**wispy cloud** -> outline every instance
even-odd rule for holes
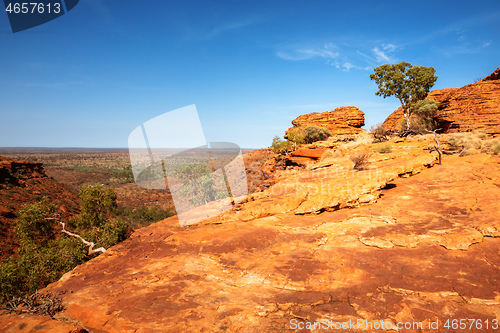
[[[450,57],[455,55],[466,54],[471,54],[483,52],[487,48],[491,46],[492,42],[491,40],[479,40],[477,41],[464,43],[442,47],[436,48],[437,52],[445,56]]]
[[[386,62],[392,63],[396,61],[396,60],[389,54],[393,52],[398,48],[393,44],[382,44],[381,48],[375,46],[372,50],[375,56],[375,61],[379,63]]]
[[[248,18],[238,21],[230,22],[216,27],[209,31],[209,33],[204,37],[208,39],[209,39],[214,37],[220,34],[228,31],[240,29],[249,26],[262,22],[264,19],[260,17],[250,17],[252,18]]]
[[[361,45],[353,46],[345,43],[339,45],[329,42],[320,47],[288,47],[288,50],[281,50],[276,53],[277,56],[286,60],[301,61],[316,58],[320,58],[325,60],[325,64],[329,65],[346,72],[353,70],[363,70],[372,69],[373,67],[382,63],[394,63],[397,59],[393,54],[401,48],[393,43],[371,42],[366,42]]]
[[[309,48],[298,48],[294,50],[290,51],[278,51],[277,56],[283,59],[288,60],[303,60],[310,59],[316,57],[328,59],[336,59],[339,55],[337,48],[334,44],[330,43],[324,43],[323,47]]]
[[[490,40],[486,41],[483,41],[482,43],[482,47],[489,47],[492,43],[492,41]]]

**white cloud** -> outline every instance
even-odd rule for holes
[[[318,57],[328,59],[335,59],[339,57],[339,53],[340,52],[336,51],[337,47],[331,43],[325,43],[322,48],[302,48],[294,50],[290,53],[282,51],[277,52],[277,55],[281,58],[287,60],[304,60],[313,58]]]
[[[360,69],[362,68],[358,66],[350,63],[348,62],[344,62],[342,65],[343,69],[344,67],[343,71],[350,71],[351,68],[356,69]]]
[[[391,43],[387,43],[389,44],[382,44],[383,49],[388,51],[391,52],[395,51],[397,48],[397,46]]]
[[[372,51],[375,55],[376,59],[376,62],[380,62],[378,63],[385,62],[394,62],[394,60],[385,52],[381,50],[377,47],[376,47],[372,49]]]

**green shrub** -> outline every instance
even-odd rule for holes
[[[290,148],[292,146],[291,145],[290,141],[284,140],[283,140],[277,136],[276,135],[273,139],[272,144],[272,151],[277,154],[282,155],[286,154]]]
[[[19,237],[21,246],[16,256],[10,257],[0,265],[0,304],[14,297],[22,297],[35,291],[58,279],[66,272],[90,259],[88,255],[88,248],[80,239],[64,234],[55,233],[55,227],[59,221],[55,212],[57,207],[44,199],[39,202],[23,206],[19,213],[19,218],[15,226],[15,233]],[[80,199],[82,203],[82,212],[78,218],[72,220],[70,224],[77,228],[74,233],[78,234],[86,240],[93,242],[99,247],[108,248],[125,239],[128,233],[129,228],[127,223],[120,219],[111,219],[110,215],[117,210],[116,195],[112,189],[107,189],[100,186],[91,186],[82,189],[80,193]]]
[[[81,212],[77,221],[77,227],[81,228],[98,227],[102,226],[110,216],[111,213],[117,209],[116,194],[113,188],[108,187],[104,187],[100,185],[96,185],[94,186],[87,186],[82,188],[79,193],[81,208]]]
[[[56,210],[56,206],[53,204],[49,204],[46,199],[45,199],[37,203],[24,205],[19,213],[19,217],[15,226],[14,230],[20,241],[21,245],[26,245],[36,243],[40,238],[45,239],[53,238],[54,234],[54,225],[57,223],[53,220],[49,219]]]
[[[174,170],[174,175],[180,179],[185,181],[180,192],[180,194],[186,197],[189,197],[191,202],[198,205],[203,204],[227,197],[228,194],[227,189],[227,180],[225,176],[223,180],[212,177],[210,169],[204,163],[199,163],[197,164],[191,164],[183,166]]]
[[[332,133],[327,128],[316,126],[309,126],[305,128],[303,132],[304,138],[305,143],[313,143],[313,142],[326,140],[328,137],[332,136]]]
[[[304,143],[305,137],[302,131],[301,131],[294,127],[288,132],[287,137],[286,135],[288,141],[292,142],[294,145],[294,147],[303,143]]]
[[[146,207],[139,207],[135,209],[128,207],[119,207],[117,211],[117,215],[121,218],[128,222],[129,226],[133,229],[141,227],[147,226],[155,222],[163,220],[167,218],[175,215],[175,211],[167,210],[160,209],[155,207],[150,208]]]
[[[415,133],[421,134],[425,134],[429,131],[436,130],[438,125],[435,117],[435,113],[438,108],[439,102],[431,99],[424,99],[410,106],[410,109],[413,111],[411,125],[411,130]]]
[[[86,240],[95,243],[97,247],[101,247],[108,248],[126,239],[129,229],[128,224],[121,219],[115,218],[106,221],[103,226],[99,229],[95,228],[81,232],[81,236]]]
[[[23,206],[19,213],[19,218],[15,227],[15,231],[20,240],[21,246],[16,256],[6,259],[0,266],[0,303],[12,298],[30,294],[52,282],[56,281],[66,272],[87,260],[85,245],[77,239],[64,236],[55,239],[54,227],[57,222],[54,218],[55,206],[44,200],[43,201]]]
[[[59,279],[64,273],[85,262],[86,258],[86,249],[78,239],[74,238],[60,237],[60,238],[52,240],[43,245],[37,245],[31,244],[23,246],[20,250],[17,257],[11,257],[4,261],[0,266],[0,303],[5,301],[14,297],[20,297],[34,292]]]
[[[375,148],[376,151],[383,154],[386,153],[391,153],[392,151],[392,146],[389,144],[382,144],[384,145],[380,145]]]

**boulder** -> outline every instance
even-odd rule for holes
[[[360,127],[364,126],[364,113],[356,107],[352,106],[346,106],[344,107],[339,107],[332,111],[309,113],[298,117],[292,121],[293,126],[286,131],[285,138],[292,129],[297,129],[302,130],[309,126],[317,126],[324,127],[330,130],[333,135],[351,135],[360,133],[366,131]]]

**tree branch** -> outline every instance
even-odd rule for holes
[[[441,165],[442,159],[442,149],[440,148],[440,144],[438,140],[437,139],[437,135],[436,131],[441,130],[441,128],[430,131],[431,130],[426,130],[427,132],[435,134],[434,135],[434,141],[436,142],[436,146],[434,147],[433,147],[435,151],[437,151],[439,156],[439,160],[438,164]]]
[[[80,235],[73,233],[70,232],[65,229],[65,223],[61,221],[58,222],[62,225],[62,232],[68,235],[73,237],[78,238],[87,246],[89,246],[88,254],[90,255],[98,252],[102,252],[102,253],[106,252],[106,249],[102,247],[100,247],[96,249],[94,249],[95,243],[87,241],[80,236]]]

